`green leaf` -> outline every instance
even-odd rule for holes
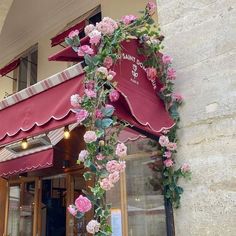
[[[100,129],[101,130],[97,130],[96,133],[97,137],[100,138],[104,136],[104,130]],[[96,121],[95,120],[95,122],[96,122]]]
[[[92,173],[90,172],[85,172],[83,175],[84,178],[87,182],[87,180],[91,180],[92,178]]]
[[[178,194],[182,194],[184,190],[183,189],[182,187],[178,186],[177,185],[176,190]]]
[[[84,217],[84,213],[80,212],[77,212],[76,216],[74,217],[78,219],[79,219],[83,217]]]
[[[91,56],[87,54],[85,54],[84,59],[85,59],[85,63],[90,67],[94,67],[94,65],[93,60]]]
[[[106,118],[102,119],[102,128],[105,128],[103,129],[110,127],[112,125],[113,121],[113,120],[109,118]]]
[[[102,129],[102,120],[101,119],[97,119],[95,122],[95,126],[100,129]]]
[[[107,107],[105,107],[101,108],[101,113],[102,111],[103,115],[108,117],[112,116],[112,115],[114,112],[114,107],[113,106],[109,107],[111,106]]]
[[[78,51],[78,47],[76,46],[72,46],[72,48],[76,53]]]
[[[98,207],[95,211],[96,214],[100,216],[102,213],[102,208],[100,207]]]
[[[168,177],[169,175],[168,171],[164,171],[163,174],[165,177]]]
[[[65,43],[68,45],[72,46],[73,44],[73,40],[70,38],[66,37],[65,39]]]
[[[97,66],[98,65],[99,65],[101,58],[100,60],[100,56],[97,55],[93,57],[93,64]]]
[[[84,166],[89,168],[90,167],[92,163],[90,159],[86,158],[88,159],[85,159],[84,164]]]
[[[75,37],[73,40],[73,42],[74,46],[78,47],[80,44],[80,38],[79,37]]]

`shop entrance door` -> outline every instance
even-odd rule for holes
[[[41,181],[42,185],[41,200],[41,236],[66,236],[66,219],[67,197],[67,179],[65,174],[44,178]]]
[[[18,236],[37,236],[37,219],[38,193],[38,178],[26,178],[22,177],[18,179],[20,180],[9,181],[8,196],[6,208],[6,216],[5,231],[5,235]]]

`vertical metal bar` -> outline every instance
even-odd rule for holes
[[[165,209],[166,217],[166,226],[167,236],[175,236],[175,233],[174,218],[172,205],[169,199],[164,198]]]

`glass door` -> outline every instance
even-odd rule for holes
[[[6,235],[9,236],[36,236],[37,226],[36,222],[37,218],[37,202],[38,194],[36,190],[38,189],[37,186],[38,183],[36,179],[29,179],[25,178],[18,181],[9,181],[8,203]]]
[[[67,184],[66,175],[62,174],[62,175],[53,176],[42,179],[42,186],[41,203],[40,201],[41,209],[41,236],[66,236],[66,216],[67,194]]]

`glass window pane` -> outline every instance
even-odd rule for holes
[[[22,200],[22,204],[20,208],[20,235],[28,236],[32,236],[33,234],[33,230],[34,210],[34,204],[35,188],[35,182],[27,182],[29,183],[24,183],[23,188]]]
[[[20,223],[20,186],[11,186],[9,189],[9,202],[8,219],[8,223],[7,234],[13,236],[18,236],[19,234],[19,230],[20,226],[19,221]]]
[[[37,50],[35,51],[31,54],[31,59],[29,60],[33,63],[30,63],[31,68],[30,73],[30,85],[32,85],[36,83],[37,83],[37,62],[38,56],[38,52]]]
[[[156,156],[157,147],[153,141],[149,140],[145,140],[141,142],[133,142],[128,145],[128,153],[129,155],[126,161],[126,178],[127,200],[128,224],[128,236],[161,236],[166,235],[165,212],[164,203],[164,199],[161,184],[161,172],[156,172],[157,168],[161,170],[162,164],[161,157]]]
[[[112,203],[111,214],[110,222],[111,222],[112,229],[113,231],[112,236],[122,236],[122,219],[121,198],[121,194],[120,183],[116,183],[112,189],[106,192],[106,202],[108,203]]]
[[[27,87],[27,73],[28,63],[27,59],[28,61],[27,57],[23,58],[22,58],[19,69],[18,85],[18,91],[19,91]]]

